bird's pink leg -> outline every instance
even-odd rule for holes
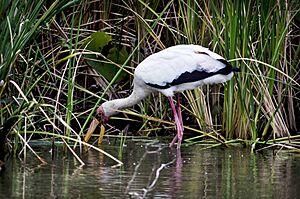
[[[182,130],[184,131],[182,116],[181,112],[180,101],[180,94],[177,94],[177,112],[178,116],[181,126]],[[170,142],[170,147],[172,147],[178,139],[178,133],[173,139],[171,143]]]
[[[176,135],[170,144],[170,147],[172,147],[178,138],[177,147],[178,148],[180,148],[182,140],[183,134],[183,130],[181,122],[176,110],[174,103],[172,99],[172,97],[168,97],[174,117],[175,122],[177,131],[177,137]]]
[[[179,120],[181,124],[182,130],[184,130],[182,116],[180,104],[180,95],[178,92],[177,97],[177,112],[179,119]]]

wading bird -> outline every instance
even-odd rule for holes
[[[177,148],[180,148],[183,136],[184,129],[182,120],[179,93],[177,97],[177,108],[172,99],[175,93],[193,89],[201,85],[222,83],[230,80],[233,76],[233,72],[239,72],[240,70],[230,65],[224,58],[208,49],[198,45],[177,45],[165,49],[157,53],[151,55],[141,62],[135,69],[133,83],[133,91],[130,96],[120,99],[116,99],[109,101],[103,103],[97,110],[96,116],[92,122],[85,137],[85,141],[88,141],[91,135],[99,123],[108,121],[109,117],[117,113],[118,110],[133,106],[153,92],[160,92],[168,98],[175,121],[177,133],[170,145],[173,146],[177,140]],[[104,128],[102,124],[101,129],[104,133]]]

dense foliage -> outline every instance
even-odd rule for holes
[[[299,125],[299,100],[297,96],[299,89],[299,54],[300,50],[299,39],[300,4],[295,1],[260,0],[256,1],[199,1],[145,0],[134,1],[130,0],[104,1],[41,1],[30,0],[26,1],[0,1],[0,84],[4,84],[0,88],[0,146],[6,141],[16,150],[33,138],[55,137],[66,142],[76,139],[80,142],[80,136],[85,132],[96,107],[104,100],[126,96],[130,90],[133,71],[139,62],[149,55],[171,45],[186,43],[192,43],[205,46],[227,58],[235,66],[240,68],[242,72],[225,85],[206,86],[184,93],[183,111],[187,132],[192,138],[187,140],[188,144],[199,138],[210,138],[221,144],[242,140],[255,146],[256,143],[274,144],[279,143],[293,149],[300,148],[297,144]],[[134,134],[151,136],[169,134],[174,125],[171,121],[172,116],[165,98],[158,94],[154,94],[139,105],[112,119],[109,134],[119,134],[131,124],[129,128]]]

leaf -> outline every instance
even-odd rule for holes
[[[109,44],[112,40],[111,36],[104,32],[96,32],[91,34],[91,39],[88,41],[90,42],[87,47],[87,49],[96,52],[102,52],[103,47]]]
[[[122,66],[127,59],[129,55],[124,46],[120,51],[118,48],[114,47],[110,49],[107,58],[113,62],[118,64]],[[120,68],[114,64],[104,63],[102,68],[101,69],[101,74],[106,73],[106,77],[108,81],[111,81]],[[117,83],[121,81],[126,75],[127,73],[123,71],[119,74],[119,75],[115,81]]]
[[[123,47],[120,49],[116,47],[109,48],[110,46],[109,44],[112,40],[111,36],[104,32],[96,32],[92,34],[91,33],[91,37],[87,42],[88,44],[87,49],[91,51],[103,53],[101,54],[103,55],[107,54],[107,61],[106,59],[104,63],[102,58],[101,58],[95,55],[85,55],[85,58],[89,59],[87,61],[88,65],[95,69],[98,72],[105,78],[109,81],[111,81],[114,77],[120,68],[115,64],[122,65],[123,65],[127,59],[129,55],[125,47]],[[116,79],[115,82],[116,83],[120,82],[126,75],[126,72],[122,71]],[[109,60],[113,62],[114,63],[105,63],[109,61]]]

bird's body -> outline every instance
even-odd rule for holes
[[[196,45],[176,45],[178,46],[173,46],[151,55],[139,64],[135,70],[134,78],[145,83],[151,88],[160,92],[167,96],[172,96],[176,92],[193,89],[204,84],[221,83],[226,81],[232,77],[232,73],[228,76],[214,76],[217,72],[226,67],[226,65],[218,60],[226,60],[217,54],[212,52],[206,48]],[[230,68],[228,72],[232,72]]]
[[[223,83],[229,80],[233,77],[233,72],[238,72],[239,69],[232,67],[224,58],[204,47],[196,45],[176,45],[178,46],[173,46],[151,55],[141,62],[136,68],[134,74],[134,86],[132,94],[129,97],[121,99],[117,99],[105,102],[98,108],[97,113],[103,118],[107,119],[121,109],[132,106],[153,92],[160,92],[168,97],[174,116],[178,135],[174,139],[171,145],[178,139],[178,143],[177,147],[180,147],[183,133],[183,125],[178,97],[177,111],[172,98],[175,93],[186,90],[190,90],[202,85],[209,84]]]

